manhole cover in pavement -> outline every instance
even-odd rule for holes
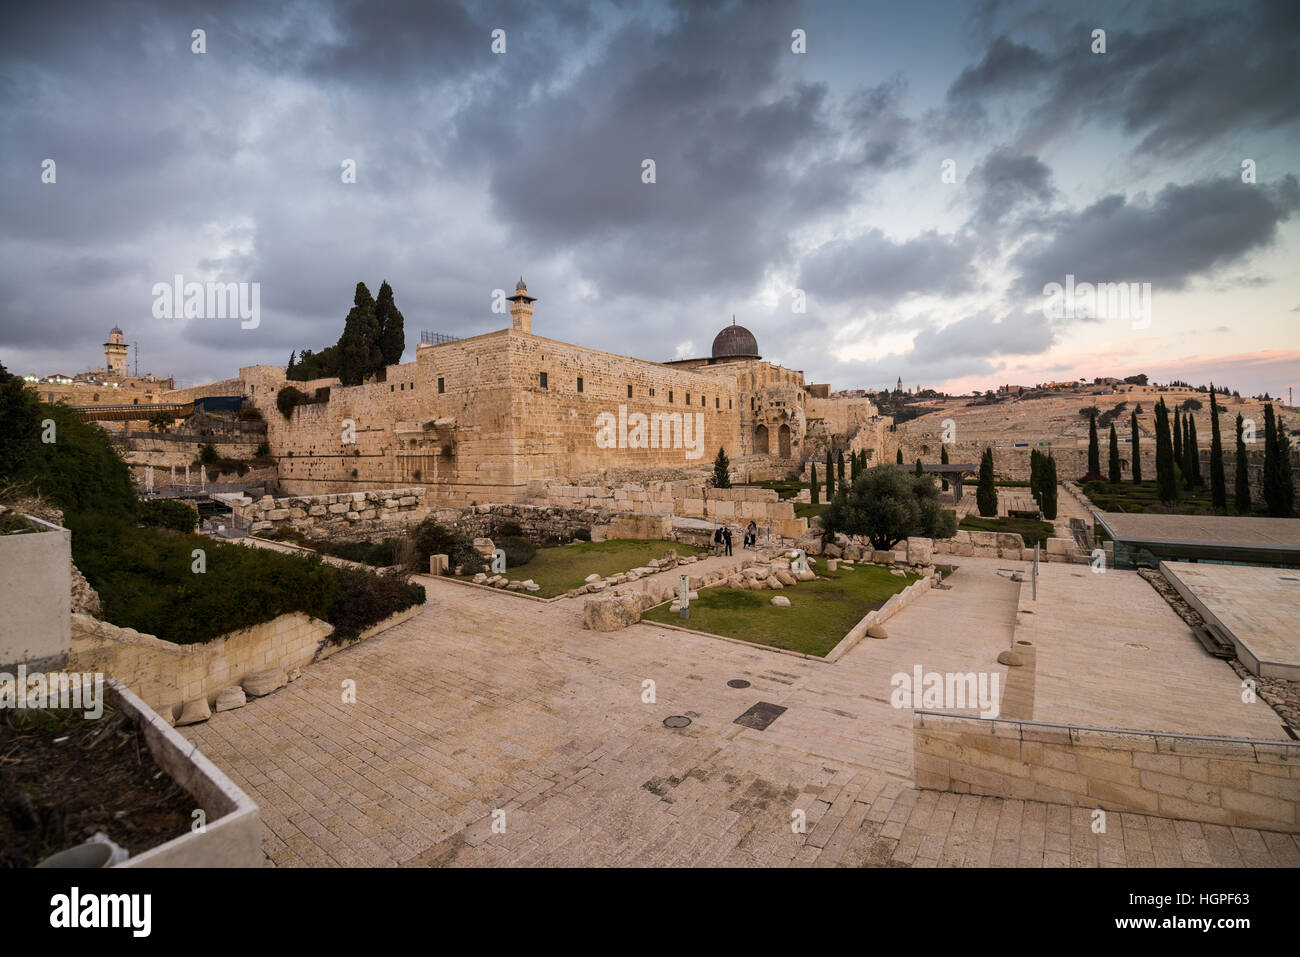
[[[727,685],[732,688],[739,689],[749,688],[752,684],[748,681],[743,679],[732,679],[727,682]]]
[[[683,728],[691,724],[691,718],[681,715],[676,715],[666,718],[663,722],[664,726],[670,728]]]
[[[786,707],[760,701],[732,722],[752,729],[762,731],[772,724],[778,717],[786,711]]]

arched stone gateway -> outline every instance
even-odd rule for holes
[[[769,435],[767,427],[763,425],[756,426],[754,437],[754,445],[756,454],[767,454],[769,451]]]
[[[787,459],[791,457],[791,431],[788,425],[782,424],[778,431],[778,441],[780,457]]]

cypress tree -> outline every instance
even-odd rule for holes
[[[842,488],[845,484],[845,464],[843,450],[837,451],[837,481]]]
[[[950,462],[946,444],[941,444],[941,464],[948,464]],[[941,480],[942,486],[942,490],[947,491],[949,487],[948,481],[945,476]]]
[[[714,463],[713,484],[714,488],[731,488],[732,484],[730,480],[730,464],[724,448],[720,447]]]
[[[381,365],[384,367],[400,363],[404,350],[404,318],[395,305],[392,288],[386,280],[381,286],[375,305],[375,313],[378,326],[378,340],[381,356]]]
[[[903,454],[900,446],[897,450],[896,457],[896,464],[900,465],[904,464]]]
[[[1200,463],[1199,452],[1199,438],[1194,416],[1189,412],[1187,419],[1187,428],[1185,434],[1190,436],[1184,440],[1189,461],[1191,481],[1195,486],[1199,487],[1203,485],[1203,480]]]
[[[1042,487],[1042,500],[1041,507],[1044,518],[1052,522],[1057,518],[1058,500],[1057,471],[1055,458],[1048,455],[1042,457],[1040,468],[1040,483]]]
[[[1030,459],[1030,476],[1029,480],[1031,497],[1035,502],[1041,506],[1041,498],[1040,494],[1041,486],[1041,453],[1036,449],[1032,449]]]
[[[354,296],[354,306],[347,316],[344,329],[337,345],[339,360],[339,376],[342,386],[353,386],[361,384],[365,377],[373,372],[381,355],[377,340],[378,329],[374,311],[374,301],[364,283],[358,282]]]
[[[1271,403],[1266,403],[1264,407],[1265,423],[1265,456],[1263,478],[1263,494],[1268,515],[1277,516],[1282,514],[1281,486],[1278,465],[1278,447],[1273,407]]]
[[[997,494],[994,482],[994,462],[991,448],[986,448],[981,459],[977,492],[977,505],[980,516],[995,517],[997,513]]]
[[[1158,496],[1164,504],[1174,504],[1178,497],[1173,445],[1170,434],[1169,414],[1167,405],[1162,397],[1157,404],[1155,414],[1156,448],[1156,476]]]
[[[857,452],[850,451],[850,475],[851,481],[856,481],[860,473],[860,460]]]
[[[1291,453],[1290,440],[1283,421],[1279,414],[1276,426],[1277,468],[1279,479],[1281,514],[1288,518],[1294,513],[1295,501],[1295,493],[1294,480],[1291,463]]]
[[[1175,409],[1174,416],[1172,439],[1172,449],[1175,463],[1181,465],[1183,462],[1183,437],[1181,427],[1181,416]]]
[[[1219,414],[1214,386],[1211,382],[1210,396],[1211,400],[1211,430],[1210,473],[1212,506],[1217,510],[1226,510],[1226,480],[1224,466]]]
[[[1142,482],[1142,472],[1139,428],[1136,410],[1131,415],[1131,427],[1132,439],[1131,443],[1132,479],[1134,483]]]
[[[1121,475],[1117,436],[1115,427],[1112,421],[1109,431],[1108,476],[1108,482],[1118,484],[1121,480]]]
[[[1095,411],[1089,413],[1089,431],[1088,462],[1087,471],[1090,476],[1100,474],[1099,444]]]
[[[1251,515],[1252,507],[1249,480],[1248,460],[1244,436],[1243,416],[1240,412],[1236,418],[1235,424],[1236,430],[1236,453],[1234,502],[1236,510],[1239,515]]]
[[[922,463],[921,459],[919,457],[916,461],[915,474],[918,476],[923,476],[924,474]]]
[[[815,505],[820,504],[820,491],[817,476],[816,462],[810,464],[810,496],[811,504]]]
[[[826,459],[825,463],[826,473],[826,494],[828,503],[834,497],[835,491],[835,478],[832,463],[832,454],[829,448],[826,453]]]
[[[286,370],[286,379],[292,379],[295,365],[297,360],[297,354],[296,350],[292,350]]]

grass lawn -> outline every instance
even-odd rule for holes
[[[973,531],[986,531],[1021,534],[1026,546],[1032,548],[1036,542],[1046,549],[1046,539],[1055,535],[1053,523],[1027,518],[995,517],[991,518],[972,515],[963,519],[959,524],[958,528]]]
[[[824,658],[861,618],[917,579],[917,575],[895,576],[883,566],[861,565],[849,570],[826,571],[822,565],[817,570],[819,579],[779,591],[769,590],[754,591],[715,587],[700,590],[698,599],[690,603],[690,618],[684,621],[665,604],[644,613],[645,620],[677,625]],[[789,608],[771,606],[770,599],[780,593],[792,601]]]
[[[667,549],[675,549],[679,556],[706,554],[709,550],[677,542],[660,540],[615,540],[602,542],[582,542],[538,549],[533,559],[526,564],[508,568],[506,574],[512,580],[532,579],[542,588],[533,595],[546,598],[554,597],[584,584],[587,576],[593,573],[608,576],[645,565],[651,559],[661,558]]]
[[[810,519],[822,514],[828,507],[828,503],[823,502],[818,504],[794,504],[794,510],[796,518],[806,518]]]
[[[1096,506],[1105,511],[1136,513],[1148,512],[1170,514],[1216,514],[1211,503],[1209,486],[1192,490],[1183,490],[1181,501],[1172,507],[1163,505],[1158,496],[1156,482],[1152,480],[1135,483],[1130,481],[1117,483],[1101,482],[1089,482],[1082,486],[1085,493]],[[1229,494],[1229,503],[1233,498]]]

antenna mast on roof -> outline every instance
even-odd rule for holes
[[[138,341],[134,344],[135,354],[134,360],[135,366],[135,377],[139,378],[139,346]]]

